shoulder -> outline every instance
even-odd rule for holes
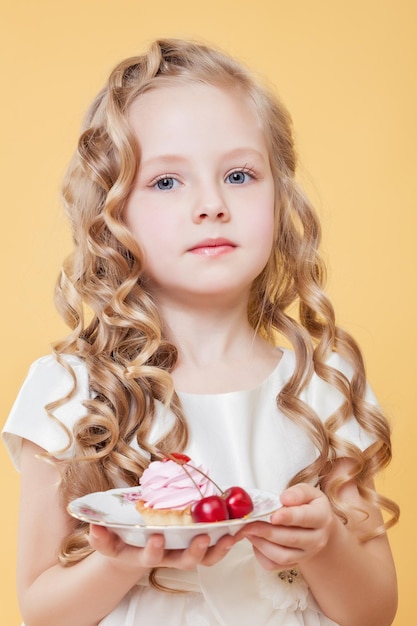
[[[30,367],[26,378],[25,383],[35,380],[37,382],[41,382],[45,379],[50,380],[50,376],[56,382],[64,384],[72,379],[71,371],[75,376],[76,380],[82,381],[88,377],[87,367],[82,359],[74,355],[63,354],[57,357],[51,354],[41,357],[32,363]]]
[[[58,360],[52,354],[40,358],[33,362],[21,387],[16,398],[2,432],[3,439],[15,464],[19,466],[19,460],[21,441],[24,438],[51,452],[68,448],[69,441],[66,429],[71,431],[75,422],[87,412],[83,404],[90,396],[88,373],[85,363],[79,358],[73,355],[60,355]],[[53,411],[53,418],[45,407],[55,402],[59,404]]]
[[[314,410],[324,424],[345,402],[345,396],[335,387],[315,374],[314,374],[308,386],[305,391],[306,401]],[[367,448],[375,442],[375,435],[365,430],[359,423],[355,415],[352,414],[343,419],[343,422],[336,431],[339,437],[356,445],[359,449],[363,450]],[[333,368],[345,376],[348,381],[351,381],[353,374],[353,368],[340,354],[333,352],[326,361],[327,365]],[[377,405],[377,400],[369,385],[367,383],[364,400],[370,404]]]
[[[341,407],[345,400],[343,394],[334,386],[314,373],[301,394],[300,399],[312,408],[322,422],[324,423]],[[344,438],[351,441],[363,450],[375,441],[374,436],[366,432],[360,426],[355,416],[351,414],[339,429],[338,434]],[[344,375],[349,382],[353,375],[353,369],[350,363],[338,352],[332,352],[326,360],[327,365]],[[294,373],[297,366],[295,355],[292,350],[282,349],[285,360],[280,374],[284,374],[284,381]],[[378,405],[377,399],[367,383],[364,400],[373,405]]]
[[[279,349],[283,355],[278,365],[277,370],[284,379],[288,379],[295,373],[297,366],[297,362],[295,353],[291,348],[281,347]],[[345,376],[349,380],[351,380],[353,373],[353,369],[349,363],[337,352],[332,352],[326,360],[326,365],[336,370]],[[327,385],[315,372],[307,386],[309,392],[314,391],[316,387],[320,388],[323,384]]]
[[[50,402],[54,402],[68,395],[74,387],[74,395],[87,397],[89,394],[88,372],[85,363],[79,358],[73,355],[61,355],[57,358],[53,355],[46,355],[34,361],[31,365],[20,389],[15,403],[30,401],[33,406],[40,405],[44,406]]]

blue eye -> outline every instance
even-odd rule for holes
[[[178,181],[172,177],[163,177],[156,181],[155,186],[159,189],[164,191],[173,189],[177,184],[178,186]]]
[[[250,177],[250,173],[240,170],[239,171],[235,171],[230,174],[226,177],[226,181],[231,184],[242,184],[246,182],[247,182]]]

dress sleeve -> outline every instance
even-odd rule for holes
[[[323,380],[314,375],[307,392],[308,397],[307,402],[315,411],[323,422],[343,403],[343,396],[339,391]],[[376,441],[375,436],[366,431],[358,422],[353,415],[342,426],[336,433],[345,440],[355,445],[362,451],[366,449]],[[352,369],[339,354],[333,353],[329,359],[328,364],[341,372],[350,380],[352,375]],[[378,402],[371,388],[368,383],[365,398],[366,401],[377,406]]]
[[[32,364],[16,399],[2,431],[2,436],[15,467],[19,470],[22,439],[27,439],[60,458],[71,456],[71,447],[68,435],[61,423],[71,432],[75,422],[87,412],[82,403],[90,397],[87,368],[80,358],[71,355],[67,355],[63,357],[74,372],[77,382],[74,394],[65,404],[54,410],[55,419],[49,416],[45,409],[45,405],[66,396],[73,386],[73,380],[69,373],[51,354],[39,359]]]

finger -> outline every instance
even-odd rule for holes
[[[92,548],[106,556],[113,557],[117,556],[123,543],[117,535],[106,528],[98,525],[91,524],[90,526],[88,538]]]
[[[300,483],[290,487],[283,492],[280,497],[282,504],[287,507],[297,506],[310,503],[313,500],[323,495],[321,491],[317,488],[305,483]]]
[[[251,537],[250,539],[255,553],[259,561],[265,569],[280,569],[292,567],[304,558],[305,550],[296,546],[290,546],[285,544],[275,543],[261,537]]]
[[[193,560],[198,563],[202,560],[206,553],[209,547],[210,541],[209,535],[205,534],[196,537],[192,540],[190,545],[185,555]]]
[[[267,537],[271,531],[272,524],[268,522],[256,521],[257,522],[252,522],[244,526],[235,536],[235,541],[238,541],[244,538],[248,538],[254,536]]]
[[[230,535],[224,535],[213,547],[209,547],[201,563],[206,566],[212,566],[225,557],[237,541],[236,542],[236,538]]]
[[[285,506],[273,513],[270,519],[272,524],[287,526],[297,526],[303,528],[313,528],[326,527],[331,521],[333,517],[329,501],[325,495],[320,492],[318,496],[306,503],[299,505]]]
[[[162,562],[164,557],[165,551],[165,539],[163,535],[159,534],[152,534],[148,539],[146,544],[143,550],[141,550],[140,557],[141,563],[143,567],[148,567],[150,568],[159,566]]]
[[[128,561],[131,566],[151,567],[155,567],[159,565],[163,559],[165,548],[165,541],[163,535],[152,535],[148,540],[144,549],[128,545],[117,535],[108,529],[98,525],[90,525],[89,540],[91,546],[106,557],[113,558],[121,557],[123,552],[123,560]]]
[[[308,548],[316,541],[321,531],[303,528],[296,526],[279,526],[271,524],[254,525],[245,532],[245,536],[252,544],[258,546],[261,550],[261,546],[267,544],[276,545],[285,548],[291,548],[301,550]]]
[[[285,507],[276,512],[271,515],[270,521],[272,525],[289,527],[290,526],[309,529],[319,527],[322,516],[319,510],[317,511],[309,505],[300,505],[302,506]]]
[[[281,570],[295,568],[298,566],[298,560],[297,562],[298,554],[297,553],[291,554],[287,552],[284,555],[284,553],[274,560],[265,555],[262,551],[258,550],[258,548],[254,547],[254,553],[256,557],[262,568],[268,571]]]
[[[201,535],[194,537],[187,549],[183,550],[170,550],[166,551],[163,565],[169,567],[174,567],[185,570],[193,568],[202,561],[209,547],[210,539],[208,535]]]

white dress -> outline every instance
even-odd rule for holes
[[[221,562],[211,567],[198,566],[194,571],[183,571],[167,568],[158,569],[158,581],[163,585],[183,591],[176,594],[158,591],[148,585],[147,578],[141,579],[110,614],[99,623],[103,626],[167,626],[309,626],[330,626],[335,624],[323,615],[300,575],[264,571],[254,558],[250,543],[245,539],[237,544]],[[208,395],[179,393],[190,431],[189,446],[185,451],[190,457],[209,468],[213,479],[224,487],[236,484],[246,487],[281,493],[294,475],[317,457],[317,451],[308,436],[282,414],[277,408],[275,397],[294,371],[295,360],[292,351],[282,349],[283,355],[274,371],[260,386],[250,390]],[[45,414],[44,407],[48,402],[64,396],[71,386],[70,375],[50,355],[35,362],[31,367],[2,432],[3,437],[15,465],[19,467],[21,441],[23,437],[51,452],[62,450],[68,443],[64,430]],[[85,411],[80,402],[90,396],[87,371],[82,360],[68,355],[67,360],[74,370],[78,383],[76,396],[54,413],[69,429]],[[341,394],[315,375],[302,396],[324,421],[341,402]],[[373,442],[372,437],[361,428],[353,417],[338,434],[364,450]],[[156,440],[169,425],[172,417],[161,405],[152,438]],[[333,354],[329,363],[349,376],[350,370],[337,354]],[[366,400],[377,403],[370,388]]]

